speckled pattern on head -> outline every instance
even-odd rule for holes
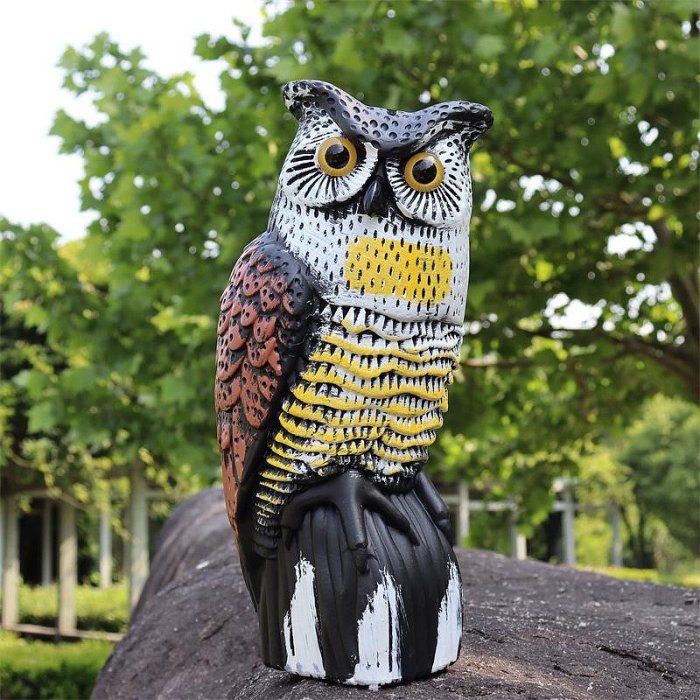
[[[301,80],[288,83],[283,87],[283,95],[288,108],[299,119],[304,107],[314,103],[328,114],[343,130],[348,136],[370,143],[384,155],[398,154],[422,147],[437,132],[452,129],[462,132],[468,139],[475,140],[492,126],[493,118],[491,111],[481,104],[464,101],[452,101],[430,106],[415,112],[391,110],[366,105],[332,84],[315,80]]]

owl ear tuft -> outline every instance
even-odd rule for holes
[[[286,83],[282,88],[282,94],[286,107],[294,116],[298,120],[302,119],[304,115],[304,107],[315,102],[319,91],[319,81],[305,80],[297,80]]]
[[[324,110],[334,119],[340,114],[346,111],[350,112],[351,108],[357,113],[362,108],[367,109],[363,104],[347,93],[333,85],[324,81],[304,79],[289,82],[283,86],[282,93],[286,106],[299,121],[305,116],[305,110],[310,107],[317,106]]]
[[[467,144],[473,143],[492,127],[494,119],[491,110],[482,104],[462,101],[438,105],[427,109],[438,111],[438,119],[447,128],[460,133]]]

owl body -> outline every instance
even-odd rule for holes
[[[287,248],[308,266],[320,302],[313,341],[308,350],[305,366],[282,405],[278,428],[269,446],[255,503],[259,527],[271,536],[279,531],[279,516],[290,495],[315,479],[330,476],[348,468],[357,469],[390,489],[413,478],[427,456],[447,406],[447,390],[459,357],[468,279],[468,223],[439,230],[409,222],[402,216],[390,215],[378,226],[376,219],[346,208],[341,215],[310,213],[281,193],[269,224]]]
[[[217,427],[229,518],[236,534],[244,575],[259,616],[262,657],[269,666],[351,684],[384,684],[420,677],[444,668],[457,658],[461,636],[461,589],[457,565],[447,537],[447,509],[421,470],[447,407],[448,387],[459,358],[468,281],[471,192],[468,155],[472,142],[492,124],[487,108],[467,102],[443,103],[412,114],[368,107],[332,85],[316,81],[298,81],[284,87],[285,102],[300,124],[283,167],[267,232],[251,243],[237,263],[222,298],[217,349]]]
[[[357,469],[387,488],[400,488],[402,483],[411,479],[426,460],[447,406],[447,391],[458,356],[463,327],[438,321],[399,322],[361,307],[328,307],[319,329],[319,337],[312,347],[308,362],[282,406],[278,429],[271,441],[257,496],[257,520],[269,535],[277,532],[280,513],[290,495],[316,478],[331,476],[345,469]]]

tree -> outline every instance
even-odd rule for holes
[[[632,565],[640,567],[672,568],[679,558],[690,560],[700,555],[700,409],[693,403],[658,395],[644,402],[638,417],[619,435],[597,446],[593,452],[581,460],[578,493],[580,501],[586,506],[614,503],[620,510],[626,545],[625,559]],[[609,532],[608,512],[590,514],[587,524],[589,531],[602,522],[603,540]],[[596,546],[588,543],[589,556],[596,550]]]
[[[81,348],[79,385],[53,398],[71,407],[71,435],[75,441],[108,458],[111,477],[124,475],[134,468],[145,470],[150,481],[167,489],[191,490],[216,478],[211,392],[212,352],[218,287],[225,273],[209,272],[216,259],[211,253],[222,217],[215,204],[214,181],[226,165],[215,157],[215,136],[204,120],[201,100],[189,87],[189,78],[161,79],[140,66],[140,52],[123,53],[103,35],[91,45],[91,59],[69,49],[62,62],[71,72],[66,83],[80,93],[88,88],[76,88],[81,71],[91,76],[89,89],[100,93],[95,102],[108,121],[92,128],[59,112],[53,129],[64,139],[64,150],[80,152],[85,158],[86,176],[82,184],[84,206],[100,211],[85,238],[68,253],[81,282],[92,289],[95,305],[77,327],[69,314],[55,319],[53,330],[60,343],[73,343]],[[196,235],[189,229],[197,221]]]
[[[96,443],[81,444],[75,440],[75,424],[69,415],[79,407],[65,398],[77,396],[86,381],[87,368],[80,348],[66,340],[54,320],[73,318],[73,328],[77,330],[90,310],[89,292],[80,285],[77,272],[57,251],[55,244],[59,234],[45,226],[18,227],[0,219],[0,317],[3,331],[0,340],[0,361],[4,372],[0,391],[3,399],[0,415],[0,465],[3,469],[3,488],[11,493],[46,488],[70,493],[81,501],[88,500],[104,463],[88,449]]]
[[[225,38],[201,37],[198,54],[228,63],[221,79],[230,96],[228,114],[235,122],[237,101],[244,83],[266,95],[286,80],[308,76],[331,79],[373,103],[396,108],[413,106],[419,101],[469,98],[490,105],[497,124],[473,155],[475,207],[468,329],[461,376],[452,394],[453,408],[432,465],[493,489],[519,494],[527,510],[544,509],[551,476],[574,468],[576,455],[610,429],[623,427],[641,400],[655,390],[697,396],[698,345],[694,231],[698,149],[687,121],[695,115],[694,86],[697,22],[689,3],[631,5],[605,2],[393,3],[376,1],[364,4],[296,3],[266,24],[267,45],[257,48]],[[578,306],[589,316],[575,324],[569,319]],[[270,145],[285,142],[266,126]]]
[[[430,467],[442,479],[465,478],[489,491],[519,498],[526,517],[539,518],[547,511],[551,478],[575,470],[579,455],[611,430],[622,430],[644,398],[655,393],[697,396],[698,289],[694,266],[697,147],[696,89],[697,21],[689,3],[535,2],[334,3],[321,1],[293,4],[267,18],[263,46],[253,46],[240,26],[228,37],[201,36],[195,50],[203,60],[221,61],[226,107],[220,111],[205,106],[188,75],[163,78],[145,68],[140,51],[124,51],[103,34],[84,50],[68,49],[62,60],[67,90],[90,97],[102,118],[89,124],[59,112],[54,127],[65,151],[83,155],[86,175],[81,183],[83,207],[97,212],[85,239],[71,257],[83,284],[95,288],[93,316],[73,329],[71,319],[54,318],[56,338],[82,343],[91,377],[82,397],[96,413],[75,411],[76,439],[87,445],[93,432],[116,467],[140,463],[160,482],[191,483],[215,475],[211,386],[216,299],[243,244],[264,229],[281,162],[296,127],[278,97],[281,83],[300,77],[327,78],[371,103],[408,110],[430,100],[469,99],[486,103],[495,111],[496,127],[473,153],[474,197],[472,268],[465,348],[447,422]]]
[[[664,523],[672,537],[676,539],[692,557],[700,557],[700,410],[695,405],[661,396],[656,396],[645,404],[640,416],[625,433],[624,441],[617,450],[617,459],[625,467],[638,510],[635,524],[624,507],[622,513],[636,560],[640,566],[649,565],[653,562],[651,518],[656,518]]]

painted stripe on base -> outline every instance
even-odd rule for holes
[[[438,615],[438,628],[436,649],[432,668],[432,672],[442,670],[457,659],[459,652],[459,647],[462,634],[462,609],[461,588],[458,571],[454,562],[449,562],[449,579],[446,591],[441,603]]]
[[[318,638],[318,618],[314,590],[314,569],[310,562],[301,557],[295,567],[296,581],[289,609],[284,618],[283,630],[287,659],[285,670],[305,676],[325,678],[325,671]]]
[[[380,685],[392,683],[401,680],[399,619],[401,603],[400,593],[393,578],[387,571],[382,571],[382,577],[368,603],[358,623],[358,662],[355,667],[353,676],[345,682],[351,685]]]

